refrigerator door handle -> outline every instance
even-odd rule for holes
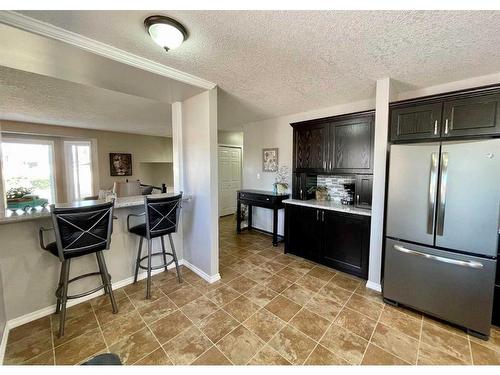
[[[434,226],[434,216],[436,200],[437,179],[438,173],[438,155],[435,151],[431,155],[431,163],[429,183],[428,211],[427,220],[427,234],[433,234]]]
[[[440,185],[439,198],[437,218],[437,225],[436,234],[443,237],[444,228],[444,224],[446,204],[447,179],[448,171],[448,164],[449,160],[447,151],[441,154],[441,168]]]
[[[408,249],[400,245],[393,245],[394,249],[401,252],[412,255],[418,256],[437,261],[450,264],[477,269],[483,269],[483,264],[479,262],[475,261],[465,261],[454,259],[439,256],[428,254],[413,250]]]

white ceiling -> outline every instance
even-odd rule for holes
[[[153,100],[105,89],[89,86],[54,78],[0,66],[0,119],[75,127],[163,136],[171,136],[171,105]]]
[[[214,82],[219,85],[219,128],[226,129],[236,127],[244,123],[373,97],[376,79],[388,76],[400,82],[401,86],[411,89],[439,84],[500,71],[500,49],[496,48],[500,43],[500,12],[496,11],[23,11],[24,14]],[[180,48],[166,53],[155,45],[144,30],[142,23],[145,17],[157,13],[172,16],[184,24],[191,36]]]

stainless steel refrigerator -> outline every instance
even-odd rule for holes
[[[492,311],[495,273],[498,250],[500,207],[500,139],[479,140],[391,145],[390,153],[383,290],[385,300],[403,304],[466,328],[470,333],[483,338],[489,336]]]

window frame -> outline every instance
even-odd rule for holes
[[[12,137],[7,134],[2,134],[0,141],[0,146],[4,143],[32,144],[45,145],[49,145],[49,163],[50,161],[52,175],[51,176],[51,192],[53,199],[53,203],[57,203],[58,197],[57,181],[58,181],[57,171],[57,167],[55,161],[55,142],[52,140],[33,137],[20,137],[12,136]],[[6,191],[7,193],[6,183],[5,168],[3,160],[4,158],[3,152],[4,151],[0,152],[1,158],[0,162],[2,167],[2,182],[1,180],[2,188],[3,202],[6,203]]]
[[[72,162],[71,145],[90,145],[91,170],[92,176],[92,189],[91,196],[96,195],[99,189],[99,182],[97,150],[97,141],[94,139],[87,139],[80,138],[76,139],[62,139],[63,146],[65,178],[65,185],[67,202],[79,200],[75,198],[72,174]]]

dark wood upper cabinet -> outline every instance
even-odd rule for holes
[[[347,120],[333,121],[330,125],[330,130],[329,134],[330,142],[328,170],[337,173],[371,173],[373,169],[373,151],[374,115],[355,117]]]
[[[496,134],[500,133],[500,110],[499,106],[500,100],[500,95],[487,95],[462,99],[445,101],[443,108],[444,129],[443,130],[442,137],[463,136],[479,135],[488,134]]]
[[[294,172],[322,172],[326,170],[327,166],[328,134],[328,123],[321,123],[319,124],[315,124],[305,125],[294,128]]]
[[[500,136],[500,87],[491,87],[441,95],[391,104],[390,117],[390,142],[400,142],[466,137],[483,136]]]
[[[373,167],[374,116],[373,112],[361,113],[308,121],[292,124],[294,131],[294,163],[293,172],[321,173],[372,173]]]
[[[425,139],[440,138],[441,122],[442,102],[429,104],[408,106],[403,108],[396,108],[391,111],[390,134],[391,141]]]
[[[356,175],[354,203],[356,207],[370,209],[371,207],[372,201],[373,175]]]

